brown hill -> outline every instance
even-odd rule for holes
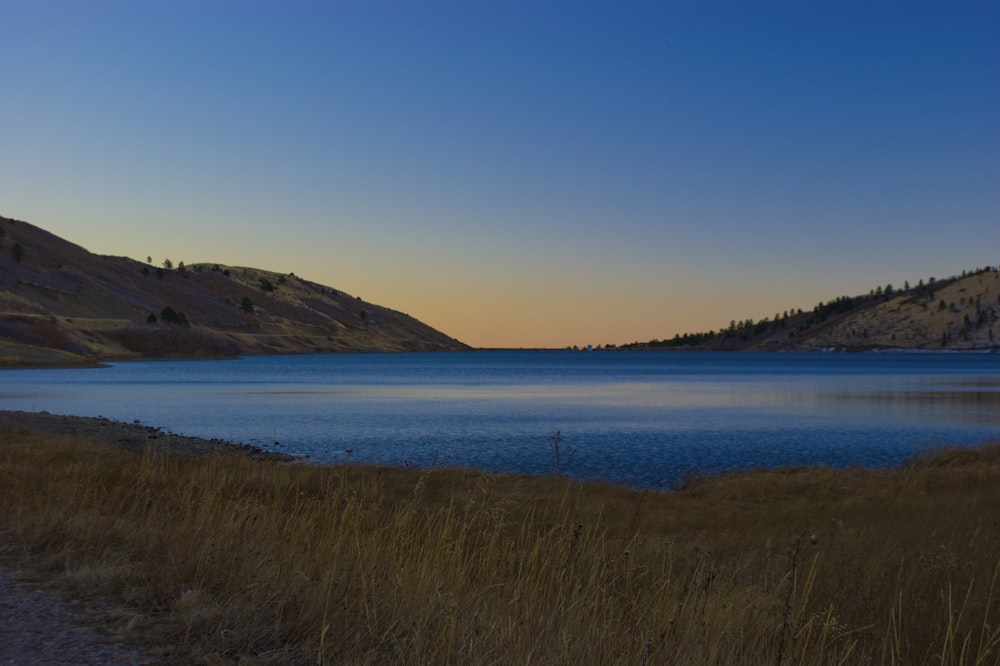
[[[671,339],[629,344],[625,348],[657,348],[786,351],[816,351],[821,350],[864,351],[880,349],[921,350],[1000,350],[1000,268],[986,267],[941,280],[931,278],[914,286],[907,284],[901,289],[888,285],[874,289],[869,294],[851,297],[843,296],[817,305],[810,311],[787,311],[759,320],[733,321],[729,327],[716,331],[675,336]]]
[[[0,365],[75,364],[107,359],[178,357],[220,357],[250,354],[457,350],[468,349],[466,345],[407,315],[294,276],[251,268],[203,264],[164,269],[127,258],[97,255],[26,222],[0,217]]]

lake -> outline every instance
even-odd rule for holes
[[[466,466],[497,472],[545,474],[557,469],[550,437],[561,432],[561,467],[572,477],[664,489],[689,475],[755,467],[816,464],[892,466],[922,450],[959,443],[973,445],[1000,438],[1000,354],[882,354],[508,351],[478,351],[457,353],[264,356],[221,361],[118,362],[99,369],[7,370],[0,372],[0,408],[136,420],[179,434],[222,438],[303,456],[318,462],[376,462],[423,467]]]

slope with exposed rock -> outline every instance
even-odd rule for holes
[[[250,354],[463,350],[467,346],[408,315],[361,300],[329,287],[286,274],[250,268],[203,264],[164,269],[123,257],[99,256],[26,222],[0,217],[0,366],[92,363],[102,359],[223,357]]]

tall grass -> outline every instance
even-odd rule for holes
[[[810,469],[738,474],[699,481],[667,494],[547,478],[492,476],[465,470],[420,471],[358,466],[326,467],[256,462],[238,457],[188,458],[151,452],[139,455],[86,442],[9,431],[0,434],[0,532],[4,561],[65,591],[114,603],[109,626],[141,636],[156,647],[164,662],[373,664],[1000,664],[1000,446],[945,453],[894,472]]]

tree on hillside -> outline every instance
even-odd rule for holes
[[[173,264],[171,260],[167,257],[163,262],[163,268],[169,270],[173,268]]]
[[[12,255],[17,263],[21,263],[24,258],[25,252],[21,244],[15,244],[12,248]]]
[[[174,310],[172,307],[168,306],[161,311],[160,318],[162,321],[185,327],[190,327],[190,323],[184,313]]]

